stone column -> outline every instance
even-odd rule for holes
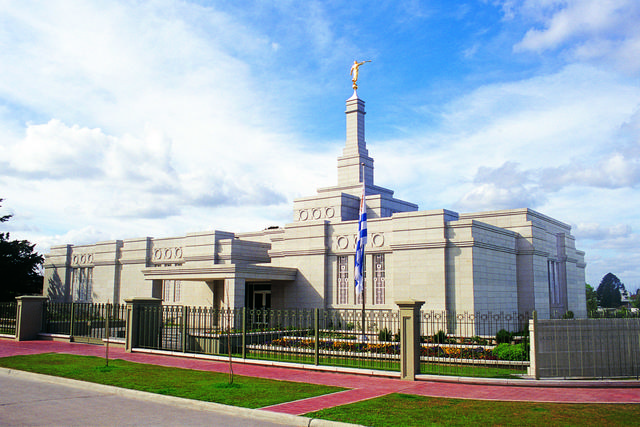
[[[17,341],[32,340],[37,338],[38,334],[42,331],[43,313],[43,304],[49,298],[42,296],[21,296],[16,298],[17,302],[16,338]]]
[[[223,305],[228,308],[232,308],[232,309],[244,307],[245,305],[245,291],[246,293],[245,285],[246,287],[245,279],[236,277],[224,279],[223,300]]]
[[[401,379],[415,381],[415,374],[420,374],[420,354],[421,350],[420,335],[420,309],[425,301],[419,301],[411,300],[409,301],[397,301],[396,303],[400,309],[400,335],[401,339],[400,346]]]
[[[156,343],[159,338],[162,326],[161,309],[162,300],[157,298],[147,298],[138,297],[130,299],[126,299],[126,335],[125,350],[130,353],[134,347],[138,347],[141,343],[148,344]],[[149,319],[142,319],[144,324],[141,323],[141,311],[148,308],[157,309],[158,318],[154,318],[152,322],[144,321]],[[145,326],[145,330],[141,332],[142,326]]]
[[[530,357],[530,361],[529,370],[528,374],[538,380],[540,379],[538,360],[539,344],[538,340],[539,334],[537,328],[538,324],[538,320],[537,311],[534,310],[532,314],[533,314],[533,318],[529,320],[529,329]]]

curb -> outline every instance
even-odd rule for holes
[[[233,413],[242,417],[293,426],[308,427],[357,427],[361,425],[304,417],[258,409],[253,409],[195,400],[112,386],[59,377],[0,367],[0,374],[22,378],[30,380],[68,386],[84,390],[105,393],[128,398],[165,404],[188,409],[201,410],[226,414]]]
[[[609,380],[555,379],[542,379],[538,380],[532,379],[512,379],[490,378],[458,377],[452,376],[448,377],[422,374],[416,374],[416,380],[444,383],[453,383],[475,385],[504,386],[532,387],[545,388],[599,388],[603,389],[612,388],[640,388],[640,381],[636,380]]]

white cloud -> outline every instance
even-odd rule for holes
[[[508,209],[518,207],[528,207],[535,208],[547,199],[537,186],[531,185],[531,172],[521,171],[519,165],[513,162],[507,162],[497,168],[479,167],[474,180],[474,187],[464,195],[456,204],[462,210],[487,210]]]
[[[612,62],[620,68],[632,72],[640,72],[640,60],[637,54],[640,41],[640,28],[637,24],[640,19],[640,4],[635,0],[525,0],[518,10],[522,16],[541,26],[529,29],[521,41],[514,46],[516,52],[526,51],[543,52],[549,50],[563,49],[574,59],[585,61],[593,60],[603,63]],[[507,10],[512,14],[514,9],[511,4]]]
[[[38,250],[42,252],[48,251],[51,246],[66,244],[73,242],[74,245],[83,245],[103,241],[110,240],[111,236],[103,231],[97,229],[93,226],[86,226],[78,229],[72,229],[62,235],[42,236],[38,244]]]
[[[583,239],[600,240],[616,238],[625,238],[632,234],[632,227],[627,224],[618,224],[611,226],[604,226],[598,223],[580,223],[573,227],[574,233],[578,239]]]
[[[530,207],[535,208],[544,200],[543,196],[531,190],[524,187],[502,187],[493,183],[489,184],[486,183],[476,186],[462,197],[454,206],[466,211],[510,209],[518,207]]]
[[[9,163],[12,169],[19,172],[56,178],[73,177],[89,177],[99,173],[103,155],[109,144],[108,138],[98,129],[89,129],[76,126],[69,128],[58,120],[53,119],[49,123],[42,125],[31,125],[27,127],[25,138],[13,147]]]
[[[640,184],[640,158],[628,158],[619,153],[615,153],[601,160],[597,164],[593,166],[583,163],[576,163],[556,168],[543,170],[541,180],[542,185],[547,189],[554,190],[567,185],[576,185],[611,188],[630,187],[634,187]]]
[[[112,185],[128,186],[145,184],[148,189],[169,187],[176,178],[170,159],[171,143],[162,133],[148,127],[142,139],[127,135],[120,137],[107,135],[98,128],[92,129],[76,125],[68,126],[55,118],[44,125],[27,125],[25,138],[8,147],[10,154],[8,164],[12,173],[38,178],[95,180],[100,179],[108,181]]]

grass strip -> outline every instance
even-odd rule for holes
[[[483,401],[426,397],[396,393],[373,399],[305,414],[306,417],[361,424],[374,427],[389,426],[463,426],[475,425],[508,426],[514,425],[523,426],[603,426],[607,425],[626,426],[637,426],[640,418],[640,404],[574,404]]]
[[[490,364],[464,365],[457,365],[453,364],[449,365],[434,363],[423,363],[420,364],[422,374],[458,376],[467,377],[497,378],[508,379],[521,378],[521,375],[526,373],[526,369],[517,369],[497,366]]]
[[[526,368],[519,369],[499,366],[495,364],[479,362],[474,365],[431,363],[421,362],[421,374],[471,377],[513,379],[521,378],[521,375],[526,373]],[[400,371],[400,364],[398,360],[392,359],[369,359],[350,356],[329,355],[321,354],[320,359],[320,365],[391,371]],[[302,353],[275,353],[252,351],[248,353],[247,358],[258,360],[270,360],[295,363],[314,363],[314,355]]]
[[[235,375],[233,384],[228,383],[228,373],[220,373],[168,367],[130,362],[119,359],[110,360],[108,368],[103,358],[91,356],[82,356],[53,353],[0,358],[0,366],[8,368],[62,377],[160,394],[250,408],[257,408],[312,397],[344,390],[343,388],[319,385],[257,378]]]

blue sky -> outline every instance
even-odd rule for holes
[[[578,248],[587,252],[587,281],[595,286],[606,273],[613,272],[632,290],[640,287],[640,7],[638,0],[370,1],[333,2],[297,1],[139,1],[0,1],[0,197],[5,199],[1,212],[15,215],[4,227],[16,238],[30,239],[45,254],[52,245],[146,236],[162,237],[210,229],[251,231],[292,221],[292,200],[336,183],[336,163],[345,139],[344,101],[351,95],[349,68],[354,59],[373,61],[361,67],[358,95],[367,102],[367,148],[376,161],[376,184],[395,190],[397,197],[417,203],[423,210],[445,208],[461,212],[528,207],[572,225]]]

